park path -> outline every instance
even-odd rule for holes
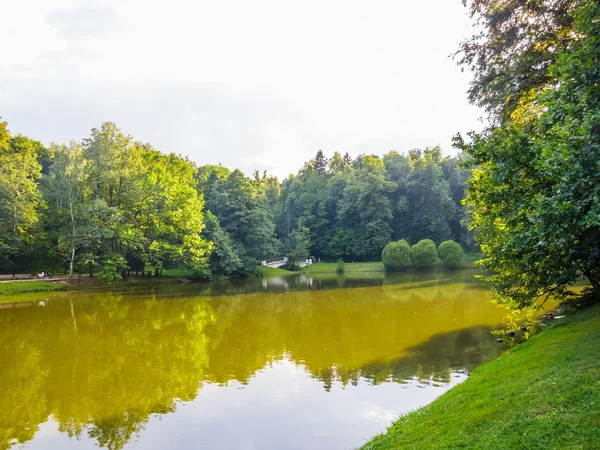
[[[69,276],[54,276],[50,278],[38,278],[29,274],[16,274],[14,279],[12,275],[0,275],[0,283],[13,282],[36,281],[59,282],[64,282],[69,280]],[[76,279],[80,278],[80,274],[74,274],[73,278]],[[81,274],[81,277],[89,277],[89,274]]]

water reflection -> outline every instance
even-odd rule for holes
[[[358,439],[383,430],[393,416],[426,403],[481,362],[495,357],[496,347],[488,331],[502,321],[503,311],[488,302],[488,293],[475,283],[462,281],[463,272],[397,283],[380,275],[366,279],[345,278],[341,288],[338,277],[311,279],[296,277],[276,281],[252,280],[246,294],[237,294],[243,284],[169,287],[149,291],[71,293],[52,296],[41,306],[0,309],[0,449],[26,441],[31,448],[48,448],[76,443],[78,447],[96,444],[114,450],[144,443],[143,448],[161,448],[158,443],[178,431],[183,447],[197,448],[199,440],[220,449],[239,446],[211,429],[235,427],[249,448],[360,446]],[[295,426],[289,429],[257,434],[258,420],[279,421],[282,414]],[[182,431],[176,421],[186,421],[183,404],[212,424],[213,428],[198,424]],[[61,433],[57,436],[42,426],[51,417]],[[348,409],[347,414],[321,415],[318,411]],[[239,418],[228,418],[224,412],[234,408]],[[167,428],[153,417],[169,418]],[[207,296],[206,291],[223,293],[219,296]],[[52,445],[44,437],[53,435]],[[343,418],[355,410],[356,415]]]

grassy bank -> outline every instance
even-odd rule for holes
[[[407,449],[458,448],[517,448],[536,449],[597,448],[600,444],[600,358],[598,354],[600,339],[600,307],[595,307],[556,321],[544,331],[527,342],[507,351],[495,360],[476,369],[468,380],[448,392],[429,405],[401,418],[384,434],[376,437],[364,446],[364,450],[399,448]]]
[[[23,293],[42,292],[47,292],[66,289],[65,285],[53,282],[37,281],[21,281],[17,282],[4,282],[0,283],[0,295],[11,295]]]
[[[384,272],[384,267],[382,262],[368,262],[350,263],[346,262],[345,265],[344,273],[363,272]],[[324,273],[336,273],[337,263],[317,263],[304,268],[301,271],[309,274]]]
[[[278,277],[285,276],[294,275],[295,272],[290,271],[279,268],[268,267],[260,266],[256,266],[256,274],[261,277]]]
[[[162,277],[172,278],[187,279],[195,279],[199,278],[199,274],[197,270],[192,268],[188,268],[182,267],[183,268],[164,269],[162,273]]]
[[[162,278],[171,279],[175,278],[176,279],[204,280],[195,269],[181,268],[175,269],[164,269]],[[292,275],[295,273],[293,272],[278,268],[257,266],[254,273],[248,273],[249,276],[257,275],[263,277],[274,277]]]
[[[357,262],[359,263],[346,262],[344,273],[375,272],[384,272],[384,266],[382,262]],[[307,274],[328,273],[336,273],[337,263],[316,263],[301,270]],[[481,258],[481,254],[466,254],[461,262],[461,268],[475,268],[475,262]],[[433,268],[444,268],[445,266],[442,261],[438,259]],[[409,268],[407,272],[420,270],[419,269]]]

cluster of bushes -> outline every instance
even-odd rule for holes
[[[384,249],[382,253],[382,259],[387,271],[398,271],[406,269],[410,267],[421,268],[429,267],[436,263],[438,256],[447,267],[457,267],[465,253],[461,245],[451,240],[442,242],[437,249],[434,242],[429,239],[424,239],[415,244],[411,247],[406,240],[402,240],[389,243]]]

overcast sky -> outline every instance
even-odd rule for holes
[[[456,50],[459,42],[471,34],[470,23],[460,0],[306,0],[299,2],[276,0],[174,0],[157,2],[149,0],[18,0],[4,3],[0,40],[3,44],[0,62],[0,113],[13,134],[23,134],[46,143],[83,139],[104,121],[116,122],[124,132],[161,150],[184,154],[200,164],[218,163],[250,173],[257,168],[282,177],[296,171],[321,148],[328,156],[335,151],[379,154],[441,144],[444,154],[455,153],[450,145],[452,134],[481,128],[481,111],[468,104],[465,93],[469,79],[448,56]]]

